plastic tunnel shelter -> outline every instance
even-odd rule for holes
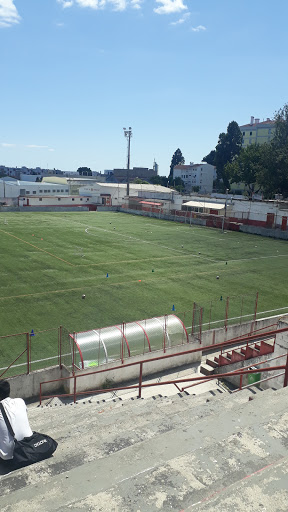
[[[75,360],[76,366],[81,369],[89,368],[103,364],[108,362],[142,354],[163,348],[164,344],[166,348],[186,343],[188,343],[188,333],[182,321],[174,314],[126,323],[100,329],[70,334],[77,348]]]

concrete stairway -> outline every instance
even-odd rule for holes
[[[218,392],[195,396],[182,394],[167,398],[158,396],[145,400],[135,400],[100,402],[96,399],[84,400],[76,404],[29,407],[29,418],[32,429],[48,433],[58,441],[59,447],[51,459],[4,476],[0,478],[1,512],[68,511],[139,512],[199,510],[209,510],[234,511],[265,510],[263,503],[268,503],[266,510],[287,511],[288,491],[283,482],[287,469],[288,444],[287,389],[260,391],[255,388],[232,394]],[[232,489],[247,485],[248,490],[242,503]],[[268,469],[273,475],[271,486],[267,480],[262,487]],[[253,478],[254,491],[249,493],[249,477]],[[221,495],[229,504],[221,508]],[[220,509],[213,505],[217,497]],[[283,502],[287,508],[281,508]],[[272,508],[276,502],[278,508]]]
[[[273,353],[274,351],[274,339],[269,340],[264,340],[233,349],[222,354],[220,353],[213,357],[213,359],[209,358],[206,359],[206,363],[202,364],[200,368],[200,372],[205,375],[210,375],[214,373],[215,368],[255,358],[261,356]]]

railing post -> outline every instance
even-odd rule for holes
[[[62,369],[62,327],[60,324],[60,327],[58,329],[58,360],[60,369]]]
[[[202,332],[202,325],[203,313],[203,309],[201,306],[200,310],[200,314],[199,329],[199,341],[201,345],[202,340],[201,342]]]
[[[140,365],[139,380],[139,387],[138,398],[141,398],[142,386],[142,378],[143,368],[143,364],[141,361]]]
[[[74,374],[74,380],[73,378],[74,382],[74,389],[73,396],[74,404],[76,401],[76,377]]]
[[[228,319],[229,309],[229,297],[226,298],[226,303],[225,318],[225,331],[227,332]]]
[[[286,365],[284,378],[284,382],[283,387],[287,387],[288,381],[288,354],[287,352]]]
[[[242,375],[241,373],[240,378],[239,390],[242,390],[243,378],[243,373]]]
[[[76,333],[74,330],[73,335],[73,344],[72,361],[72,372],[74,376],[75,374],[75,343]]]
[[[39,399],[40,405],[41,407],[42,399],[42,384],[40,381],[40,395]]]
[[[29,333],[27,331],[26,336],[27,353],[27,374],[29,374],[30,362],[30,348],[31,338]]]
[[[193,337],[194,332],[194,328],[195,312],[196,304],[194,301],[193,306],[192,321],[191,337],[192,335]]]

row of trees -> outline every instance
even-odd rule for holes
[[[230,189],[231,183],[244,183],[250,199],[255,192],[263,192],[264,196],[271,199],[275,194],[281,194],[285,197],[288,197],[288,103],[274,115],[275,127],[275,133],[271,141],[263,144],[253,144],[249,145],[245,148],[242,147],[242,133],[237,123],[233,121],[227,126],[227,132],[220,134],[216,148],[203,158],[203,161],[216,166],[217,174],[217,181],[216,185],[218,189],[223,191]]]

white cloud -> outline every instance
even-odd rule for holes
[[[74,3],[73,0],[57,0],[58,3],[61,4],[64,9],[67,8],[71,7],[73,4]]]
[[[182,12],[182,11],[187,9],[187,5],[184,5],[183,0],[156,0],[156,3],[161,4],[163,4],[161,6],[155,9],[154,10],[155,13],[160,14],[169,14],[178,12]]]
[[[134,9],[141,9],[141,5],[143,1],[144,0],[131,0],[131,7]]]
[[[186,22],[190,16],[190,13],[188,12],[189,13],[185,13],[179,20],[175,22],[171,22],[170,25],[177,25],[182,24]]]
[[[1,143],[1,146],[4,147],[15,147],[15,144],[13,143],[3,143],[5,142]]]
[[[3,27],[9,27],[15,24],[19,23],[20,19],[20,15],[19,15],[15,5],[14,4],[14,0],[0,0],[0,28]]]
[[[201,25],[196,26],[198,27],[193,27],[190,29],[194,32],[206,31],[206,27]]]
[[[95,10],[102,9],[106,7],[111,6],[117,11],[123,11],[129,6],[134,9],[140,9],[142,4],[143,0],[56,0],[64,8],[72,7],[73,5],[77,5],[83,8],[90,8]]]

